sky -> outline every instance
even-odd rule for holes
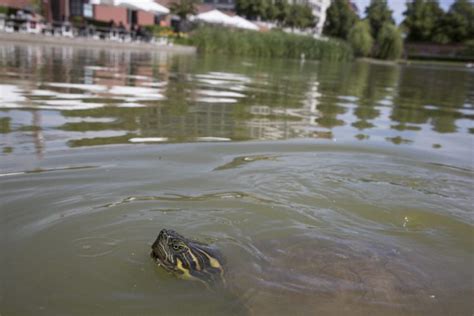
[[[393,16],[398,25],[399,24],[404,20],[403,13],[405,9],[406,0],[388,0],[389,5],[390,7],[393,11]],[[359,12],[361,15],[365,15],[365,10],[366,6],[370,3],[370,0],[352,0],[357,6],[359,8]],[[439,0],[439,3],[441,7],[445,10],[449,9],[450,5],[455,1],[453,0]]]

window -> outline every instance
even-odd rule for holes
[[[83,14],[83,0],[70,0],[70,15],[73,16],[82,16]]]

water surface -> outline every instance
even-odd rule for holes
[[[208,314],[267,315],[294,313],[298,314],[471,315],[474,311],[472,300],[474,293],[473,165],[474,71],[460,66],[424,65],[379,65],[362,62],[335,64],[286,60],[259,60],[74,49],[34,46],[7,46],[0,44],[0,217],[1,280],[0,305],[1,315],[106,315],[118,313],[152,315]],[[154,265],[149,257],[150,246],[161,228],[172,228],[186,236],[211,244],[224,254],[229,288],[224,292],[208,290],[200,284],[177,279]]]

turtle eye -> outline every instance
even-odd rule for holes
[[[179,245],[175,244],[172,246],[174,250],[179,250],[181,247]]]

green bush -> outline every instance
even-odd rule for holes
[[[376,57],[382,59],[393,60],[397,59],[401,56],[403,49],[403,40],[400,32],[396,26],[392,24],[386,23],[382,27],[377,37],[376,44],[377,47],[376,52]]]
[[[352,47],[356,56],[362,57],[366,57],[370,55],[374,41],[371,35],[369,22],[365,21],[359,21],[355,26],[350,32],[348,36],[348,40]]]
[[[173,31],[171,27],[156,25],[148,25],[143,27],[154,36],[159,37],[163,36],[167,36],[173,33]]]
[[[474,39],[472,40],[466,40],[464,44],[465,48],[460,55],[469,57],[474,58]]]
[[[349,60],[353,58],[353,53],[351,47],[345,42],[333,39],[319,40],[312,37],[285,33],[277,31],[263,32],[248,31],[218,27],[203,26],[192,32],[186,42],[187,44],[196,46],[200,53],[218,53],[230,55],[281,58],[300,58],[304,55],[306,59],[321,60]]]

